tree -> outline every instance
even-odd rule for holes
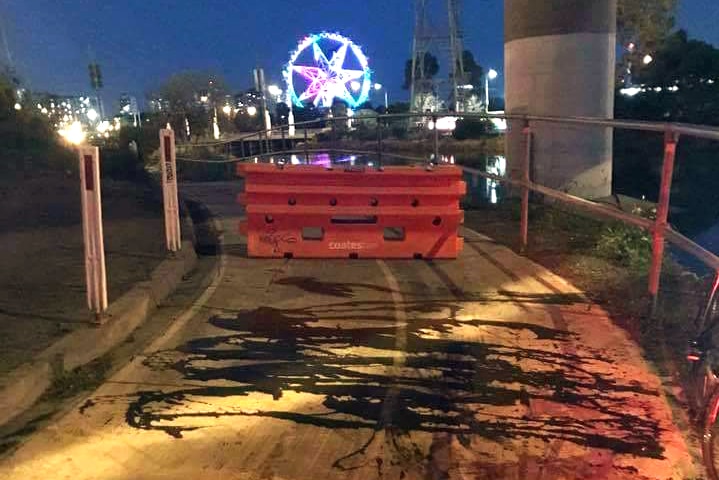
[[[6,119],[14,112],[15,98],[15,89],[12,80],[6,75],[0,72],[0,119]]]
[[[222,78],[207,72],[187,71],[172,75],[160,88],[154,96],[162,98],[168,109],[169,116],[168,120],[181,136],[185,136],[185,118],[189,122],[192,135],[202,136],[210,131],[211,119],[215,109],[221,110],[223,106],[227,92],[226,84]]]
[[[617,98],[615,115],[621,118],[632,118],[646,120],[683,122],[716,125],[719,120],[719,80],[719,49],[702,41],[688,39],[686,32],[680,30],[668,37],[664,44],[654,55],[654,61],[641,72],[638,78],[640,83],[647,86],[647,91],[630,98],[621,95]]]
[[[708,80],[719,79],[719,50],[706,42],[690,39],[685,31],[681,30],[668,37],[662,46],[657,51],[654,56],[654,61],[644,69],[639,77],[641,83],[654,86],[671,86],[676,85],[683,89],[697,87],[705,84],[712,85]]]
[[[407,102],[397,102],[390,104],[387,113],[393,114],[410,113],[410,104]]]
[[[618,42],[626,49],[622,60],[625,64],[631,61],[633,65],[641,65],[641,58],[647,54],[653,54],[657,50],[674,27],[678,3],[678,0],[618,0],[617,13],[617,24]],[[627,48],[631,43],[636,47],[631,50]]]
[[[473,55],[470,51],[466,50],[463,53],[463,64],[467,83],[473,86],[475,91],[481,91],[484,83],[484,72],[482,66],[477,63]]]
[[[424,57],[424,72],[421,71],[421,63],[418,57],[415,68],[415,73],[417,78],[432,79],[439,71],[439,63],[437,57],[428,52],[425,52]],[[412,58],[405,63],[404,80],[403,88],[406,90],[410,89],[412,84]]]
[[[288,118],[290,110],[286,103],[281,102],[277,102],[275,109],[275,117],[274,122],[279,125],[287,125],[289,120]]]

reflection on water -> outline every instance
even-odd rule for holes
[[[301,165],[311,165],[329,168],[333,166],[344,167],[359,167],[376,168],[381,166],[425,165],[429,163],[437,165],[462,165],[486,172],[500,177],[506,175],[507,164],[504,156],[475,156],[441,155],[437,162],[433,154],[427,156],[426,160],[416,157],[412,158],[384,155],[380,163],[375,155],[334,153],[311,153],[306,156],[301,154],[283,155],[273,156],[265,159],[258,157],[253,159],[253,163],[263,163]],[[467,184],[467,194],[465,203],[470,206],[477,206],[487,204],[498,204],[505,196],[505,187],[495,180],[487,179],[465,172],[465,180]]]
[[[479,206],[485,204],[498,204],[505,196],[505,186],[495,180],[485,178],[465,172],[465,180],[467,184],[467,195],[465,201],[466,205],[471,206]],[[462,159],[458,163],[501,177],[506,176],[506,157],[502,156],[485,156],[466,160]]]
[[[252,160],[255,163],[262,163],[321,166],[327,168],[334,166],[355,167],[377,167],[380,165],[375,155],[357,154],[317,153],[311,153],[307,155],[299,154],[273,156],[264,158],[256,157]],[[413,165],[425,163],[415,159],[407,159],[387,156],[382,159],[381,165],[385,166],[390,165],[398,166],[405,165]]]

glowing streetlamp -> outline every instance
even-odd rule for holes
[[[247,109],[247,111],[248,115],[254,117],[257,113],[257,108],[254,106],[249,106]]]
[[[487,73],[485,80],[485,101],[486,99],[485,112],[489,112],[490,97],[489,88],[489,81],[494,80],[499,76],[498,72],[494,69],[490,69]]]
[[[648,54],[644,56],[642,61],[644,65],[648,65],[652,63],[654,59],[653,58],[651,55]]]
[[[226,115],[230,115],[232,113],[232,109],[230,105],[225,105],[222,110]]]
[[[385,100],[385,113],[387,112],[388,108],[388,93],[386,89],[385,90],[384,94]],[[378,83],[375,83],[374,86],[375,91],[378,91],[384,88],[382,84]]]
[[[65,140],[74,145],[79,145],[83,143],[85,139],[86,135],[85,131],[83,129],[82,125],[79,121],[75,121],[70,125],[58,131],[58,132]]]

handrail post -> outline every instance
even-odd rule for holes
[[[287,150],[286,143],[285,134],[284,125],[280,125],[281,137],[281,149],[282,151],[286,151]]]
[[[522,163],[521,184],[522,182],[521,193],[521,206],[520,229],[520,243],[519,248],[520,254],[525,254],[527,249],[528,241],[529,207],[529,192],[530,174],[529,176],[531,161],[533,133],[527,121],[523,130],[526,143],[526,151]]]
[[[306,122],[304,125],[304,149],[305,161],[308,165],[311,162],[309,162],[308,141],[308,130]]]
[[[668,219],[670,199],[677,144],[680,136],[672,130],[666,130],[664,138],[664,156],[659,197],[657,208],[656,219],[653,234],[652,262],[649,277],[649,292],[651,299],[651,317],[655,318],[657,311],[660,280],[665,247],[665,239]]]
[[[257,134],[259,153],[260,156],[263,156],[264,152],[263,139],[263,135],[262,131],[258,131]]]
[[[381,167],[382,165],[382,128],[379,116],[378,115],[376,124],[377,132],[377,148],[378,166]]]
[[[437,126],[437,115],[433,115],[432,120],[434,127],[434,136],[433,140],[434,144],[434,160],[436,164],[439,164],[440,159],[439,156],[439,132]]]

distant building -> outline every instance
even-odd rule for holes
[[[169,103],[167,100],[160,97],[155,97],[150,99],[148,103],[150,113],[156,113],[167,112],[169,109]]]
[[[262,105],[262,97],[261,93],[255,90],[249,90],[235,96],[235,107],[238,114],[243,114],[248,113],[248,108],[252,112],[261,111]]]
[[[138,103],[135,97],[125,93],[121,95],[119,102],[119,117],[125,122],[134,126],[138,126],[140,123],[140,113]]]

